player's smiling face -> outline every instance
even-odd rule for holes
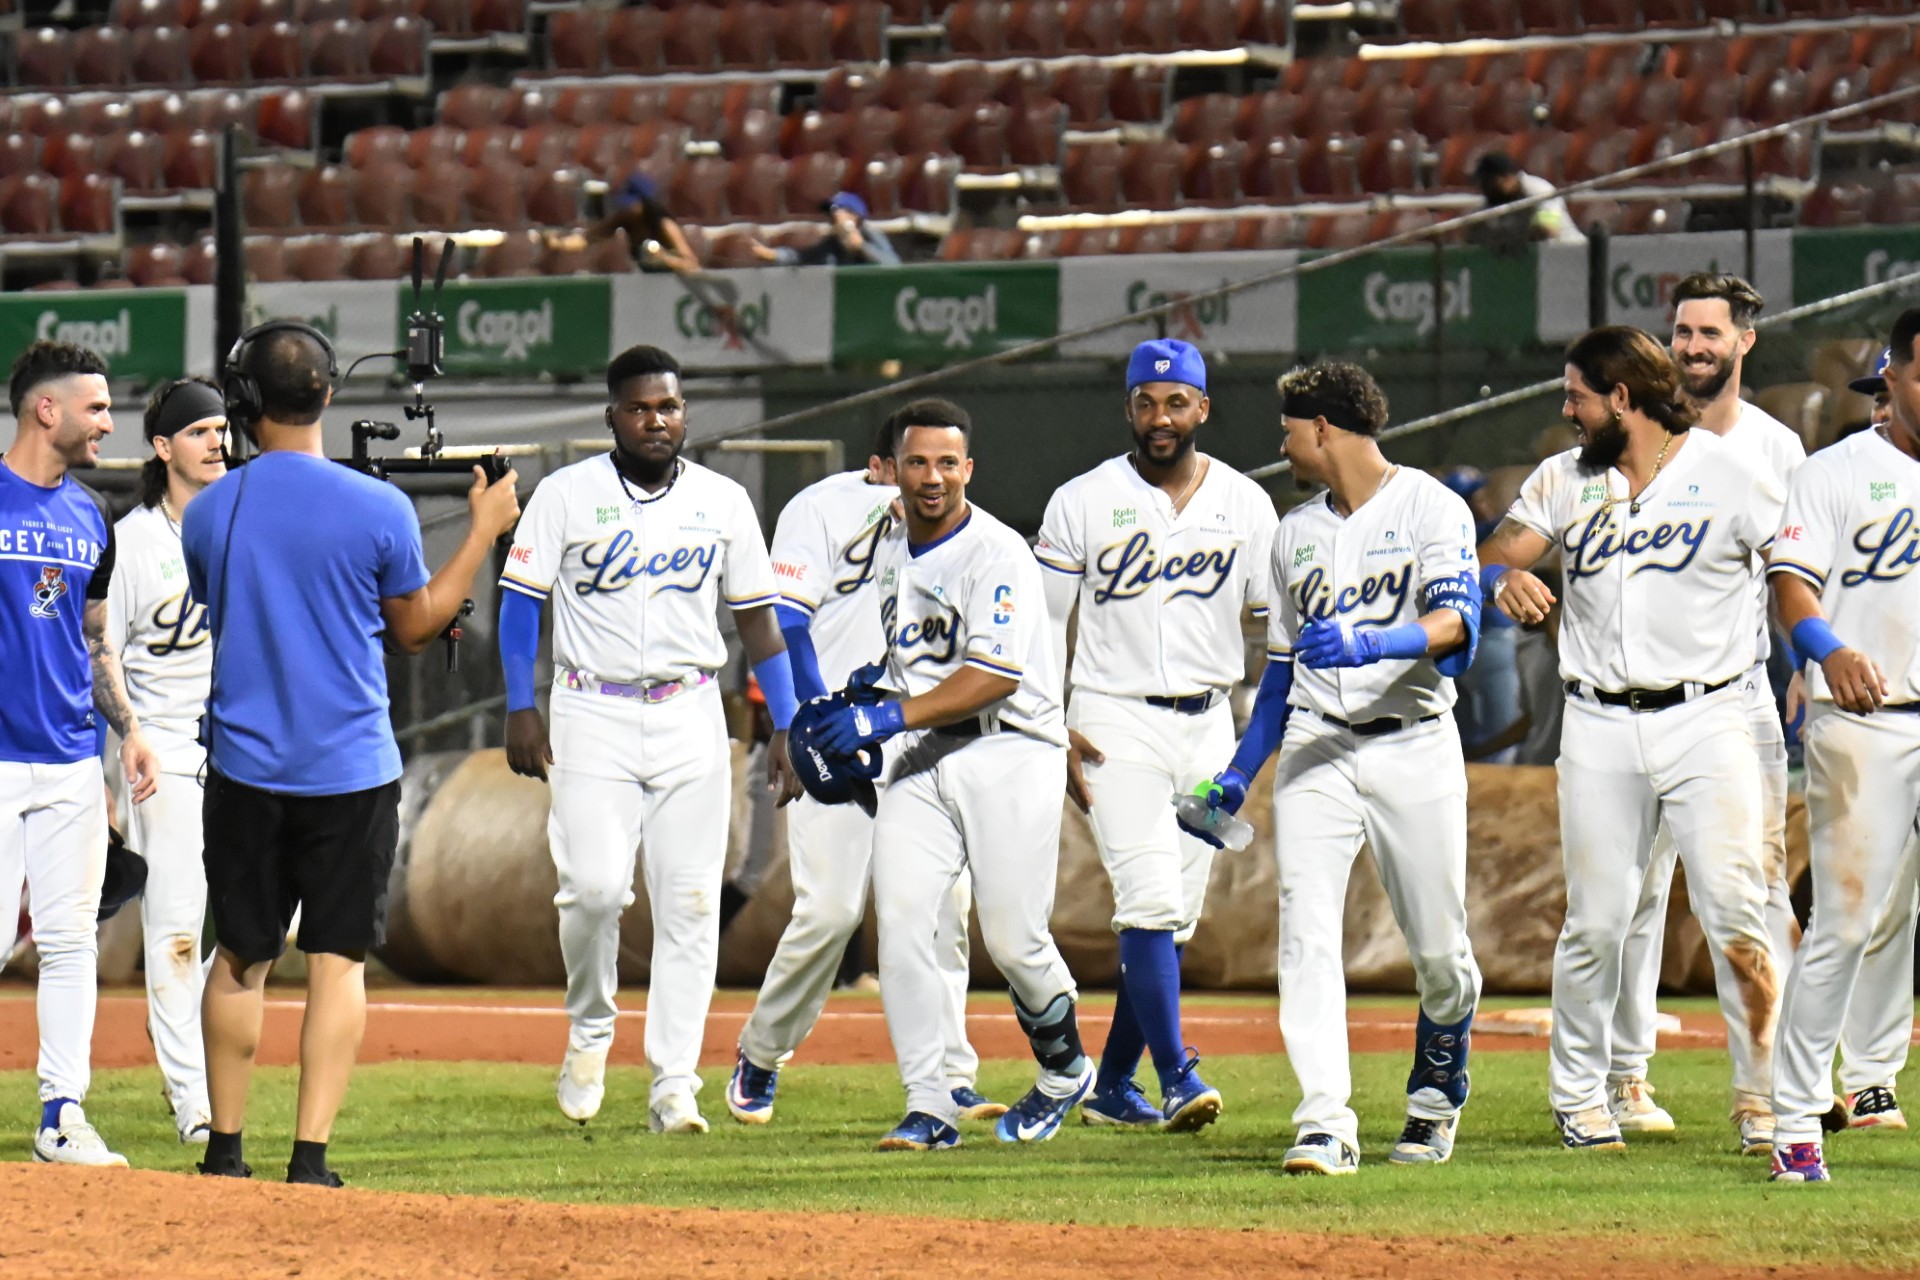
[[[1689,397],[1702,402],[1715,399],[1734,378],[1739,360],[1751,349],[1756,336],[1752,330],[1735,326],[1728,303],[1722,298],[1684,300],[1676,309],[1670,347],[1680,370],[1683,388]]]
[[[686,407],[678,376],[670,373],[640,375],[624,382],[606,414],[619,450],[628,462],[652,474],[664,476],[680,453],[684,443]]]
[[[897,479],[907,513],[914,523],[923,527],[937,526],[958,514],[963,506],[965,489],[973,471],[966,434],[956,427],[912,426],[904,431],[896,461]]]
[[[1577,367],[1568,363],[1564,371],[1565,399],[1562,416],[1576,428],[1581,448],[1578,461],[1581,468],[1590,471],[1603,471],[1614,465],[1625,451],[1627,436],[1611,398],[1603,396],[1589,385]]]
[[[1308,483],[1316,484],[1325,482],[1325,469],[1323,465],[1323,451],[1319,442],[1318,420],[1282,416],[1282,423],[1285,434],[1283,452],[1298,478]]]
[[[1210,404],[1207,396],[1191,385],[1175,382],[1153,382],[1135,387],[1128,396],[1128,411],[1137,454],[1144,461],[1163,466],[1175,463],[1193,448],[1193,433],[1207,420]]]
[[[44,384],[33,391],[35,418],[52,429],[50,445],[70,469],[87,469],[97,465],[100,440],[112,432],[111,401],[106,378],[93,374],[76,374]]]
[[[210,484],[226,473],[224,442],[226,423],[224,418],[209,418],[190,424],[170,437],[157,437],[153,443],[155,452],[167,462],[170,470],[195,490]]]

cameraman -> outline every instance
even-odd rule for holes
[[[209,486],[183,515],[183,545],[192,590],[209,607],[214,667],[204,731],[209,753],[204,808],[205,863],[217,950],[201,1006],[213,1127],[202,1173],[246,1177],[241,1135],[269,968],[282,951],[294,909],[302,911],[297,945],[307,955],[309,972],[295,1138],[287,1181],[338,1186],[324,1150],[365,1029],[364,959],[383,940],[388,878],[396,847],[401,764],[391,725],[381,639],[407,654],[423,651],[454,619],[489,548],[519,517],[512,471],[490,487],[477,466],[470,492],[471,524],[461,547],[429,581],[414,508],[399,491],[325,458],[320,417],[330,400],[336,360],[323,334],[298,322],[274,321],[247,331],[228,358],[224,390],[229,422],[255,439],[261,456]]]

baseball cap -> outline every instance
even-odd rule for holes
[[[1857,393],[1872,396],[1883,394],[1887,391],[1886,374],[1891,362],[1891,347],[1882,352],[1875,364],[1872,375],[1851,380],[1848,384],[1849,389]]]
[[[624,209],[640,202],[657,200],[659,192],[658,184],[645,173],[636,171],[631,175],[613,197],[613,203],[616,209]]]
[[[1463,500],[1469,498],[1486,484],[1486,477],[1479,468],[1468,465],[1460,465],[1449,469],[1440,476],[1442,483]]]
[[[1189,384],[1204,393],[1208,385],[1204,358],[1196,347],[1184,341],[1172,339],[1157,339],[1143,342],[1136,346],[1128,362],[1126,386],[1128,391],[1144,383],[1168,381]]]
[[[869,207],[862,197],[853,192],[841,191],[832,196],[822,207],[828,212],[839,209],[850,211],[863,221],[869,218]]]

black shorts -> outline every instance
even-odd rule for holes
[[[299,796],[267,792],[226,778],[209,764],[203,804],[204,863],[217,942],[249,963],[270,961],[281,955],[296,906],[302,910],[297,947],[303,952],[360,955],[384,943],[389,879],[397,848],[400,783],[339,795]]]

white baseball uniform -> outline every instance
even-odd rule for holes
[[[1342,929],[1348,879],[1363,842],[1370,848],[1395,919],[1407,940],[1423,1012],[1436,1023],[1457,1024],[1474,1010],[1482,982],[1465,928],[1466,776],[1458,732],[1453,720],[1454,686],[1430,658],[1318,670],[1295,663],[1289,716],[1276,767],[1273,810],[1280,899],[1280,1025],[1304,1097],[1292,1117],[1301,1134],[1328,1133],[1359,1151],[1348,1058]],[[1274,536],[1268,660],[1289,662],[1302,627],[1317,620],[1388,629],[1420,618],[1426,584],[1477,573],[1472,516],[1462,499],[1414,467],[1396,467],[1373,496],[1344,518],[1323,494],[1285,513]],[[1431,1119],[1450,1119],[1459,1109],[1431,1089],[1409,1097],[1409,1114]]]
[[[1833,1102],[1830,1080],[1836,1048],[1855,993],[1866,994],[1862,957],[1890,911],[1910,914],[1920,825],[1920,574],[1920,466],[1876,431],[1864,431],[1810,457],[1793,484],[1769,572],[1797,576],[1813,587],[1835,635],[1879,665],[1887,680],[1886,706],[1868,716],[1842,711],[1833,702],[1821,664],[1808,662],[1807,799],[1814,894],[1812,919],[1785,995],[1773,1092],[1779,1143],[1819,1142],[1821,1116]],[[1897,985],[1911,1026],[1911,971]]]
[[[1030,1011],[1043,1011],[1060,996],[1077,999],[1077,989],[1049,931],[1057,871],[1066,738],[1060,703],[1060,673],[1042,600],[1041,571],[1023,537],[975,504],[960,526],[934,543],[910,547],[904,524],[881,539],[876,560],[889,687],[904,698],[926,693],[965,666],[1020,681],[1015,692],[963,724],[900,735],[885,744],[886,778],[876,818],[873,880],[878,917],[882,998],[910,1112],[924,1112],[953,1124],[958,1115],[941,1075],[945,982],[932,944],[943,905],[963,871],[971,871],[983,942],[1018,1000]],[[1064,1095],[1073,1083],[1042,1074],[1041,1088]]]
[[[551,700],[551,808],[548,831],[559,880],[560,939],[568,974],[567,1003],[573,1052],[603,1052],[614,1035],[620,915],[633,900],[636,847],[644,847],[644,869],[654,925],[645,1050],[653,1075],[651,1101],[698,1091],[697,1066],[717,965],[718,913],[731,795],[730,756],[716,672],[728,659],[716,609],[772,606],[778,591],[756,514],[745,490],[730,478],[683,459],[675,481],[655,496],[624,483],[608,453],[561,469],[543,479],[524,509],[500,586],[553,604],[554,689]]]
[[[1034,554],[1041,564],[1056,646],[1064,657],[1067,620],[1077,602],[1080,612],[1066,722],[1104,754],[1104,763],[1082,765],[1093,803],[1089,818],[1115,896],[1114,929],[1172,930],[1178,943],[1190,939],[1202,911],[1213,848],[1179,830],[1170,798],[1209,778],[1234,748],[1229,690],[1245,676],[1240,612],[1268,613],[1268,562],[1277,519],[1271,500],[1256,483],[1214,459],[1183,510],[1176,512],[1172,495],[1142,479],[1128,454],[1110,459],[1056,490],[1047,507]]]
[[[178,1121],[186,1128],[209,1118],[200,1009],[204,975],[199,947],[208,903],[203,861],[201,768],[206,755],[197,738],[211,683],[212,655],[205,605],[194,598],[187,579],[179,527],[159,506],[135,508],[115,524],[119,563],[109,586],[109,633],[120,650],[129,701],[161,761],[163,775],[151,799],[128,808],[128,843],[147,859],[149,873],[141,903],[149,1030],[167,1094]]]
[[[1761,845],[1763,792],[1741,679],[1752,667],[1759,619],[1752,567],[1772,541],[1785,497],[1779,481],[1761,458],[1702,430],[1676,440],[1666,464],[1637,501],[1629,501],[1629,482],[1616,468],[1599,475],[1580,469],[1577,449],[1549,458],[1529,477],[1508,518],[1559,545],[1564,565],[1559,670],[1569,686],[1557,783],[1569,908],[1555,955],[1550,1090],[1553,1108],[1568,1114],[1606,1106],[1612,1012],[1619,997],[1623,946],[1646,879],[1656,828],[1665,822],[1687,870],[1690,901],[1711,947],[1739,1102],[1765,1107],[1780,983],[1765,919],[1767,880]],[[1601,696],[1677,702],[1640,711],[1601,701]]]
[[[1797,929],[1787,879],[1785,830],[1788,793],[1788,762],[1784,730],[1767,671],[1772,642],[1763,565],[1755,561],[1754,574],[1759,613],[1754,664],[1740,682],[1761,767],[1762,793],[1762,841],[1768,878],[1767,914],[1777,973],[1783,975],[1791,968]],[[1678,852],[1664,824],[1657,833],[1653,858],[1623,953],[1620,996],[1612,1023],[1611,1079],[1644,1079],[1656,1039],[1657,996],[1669,899]],[[1798,434],[1753,404],[1743,401],[1734,424],[1720,439],[1763,463],[1784,490],[1807,455]]]
[[[873,821],[857,804],[824,805],[803,794],[787,807],[788,858],[795,898],[792,918],[781,938],[739,1042],[749,1061],[766,1070],[782,1066],[813,1028],[828,997],[843,951],[863,919],[871,874]],[[868,484],[864,470],[833,475],[802,490],[787,504],[777,523],[770,553],[783,604],[807,614],[821,675],[830,693],[843,687],[850,672],[878,659],[885,650],[874,571],[874,552],[893,524],[888,507],[899,496],[896,486]],[[942,906],[936,930],[936,953],[947,988],[944,1076],[949,1088],[973,1086],[979,1065],[965,1032],[965,1004],[969,981],[968,918],[971,902],[970,879],[962,875]]]

